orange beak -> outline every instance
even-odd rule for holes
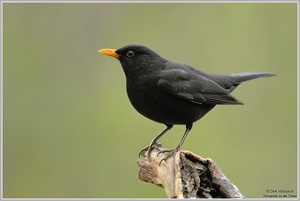
[[[101,49],[97,52],[110,56],[111,56],[115,58],[119,58],[119,56],[116,52],[116,49]]]

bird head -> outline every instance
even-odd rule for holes
[[[167,61],[152,50],[144,46],[140,45],[129,45],[116,49],[102,49],[97,52],[116,58],[120,61],[126,75],[126,76],[134,72],[140,71],[144,72],[151,71],[155,72],[155,70],[161,70],[161,67],[165,60],[166,61]]]

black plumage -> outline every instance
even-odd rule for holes
[[[250,72],[227,75],[212,74],[206,73],[187,65],[168,60],[160,56],[152,50],[144,46],[138,45],[130,45],[117,49],[103,49],[98,51],[102,53],[119,59],[126,76],[127,93],[131,103],[137,111],[146,117],[154,121],[165,124],[167,127],[163,132],[153,139],[149,146],[140,151],[148,151],[148,159],[150,154],[153,144],[166,132],[172,128],[174,124],[186,124],[186,130],[179,144],[174,150],[170,150],[170,153],[166,159],[181,148],[183,142],[188,133],[191,129],[194,122],[198,120],[211,110],[215,105],[224,104],[234,105],[242,103],[230,94],[240,83],[257,78],[276,75],[268,72]]]

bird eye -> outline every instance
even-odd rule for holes
[[[129,58],[134,56],[134,52],[131,50],[129,50],[126,54],[127,58],[128,56]]]

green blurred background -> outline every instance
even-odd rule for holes
[[[297,3],[108,3],[3,3],[3,73],[4,102],[3,106],[4,126],[3,130],[4,146],[3,171],[4,198],[13,198],[147,198],[166,197],[163,189],[137,179],[137,156],[140,149],[148,145],[153,137],[157,135],[166,126],[150,121],[136,112],[127,98],[123,70],[117,60],[97,53],[100,48],[118,48],[128,44],[144,44],[157,52],[163,57],[193,66],[207,72],[227,74],[248,71],[268,71],[277,73],[276,77],[266,78],[244,83],[233,92],[234,96],[246,104],[242,106],[218,106],[202,119],[195,124],[183,147],[203,157],[213,158],[227,177],[234,183],[247,198],[262,198],[267,189],[290,189],[297,192]],[[185,126],[176,126],[159,141],[166,147],[175,148],[185,130]]]

